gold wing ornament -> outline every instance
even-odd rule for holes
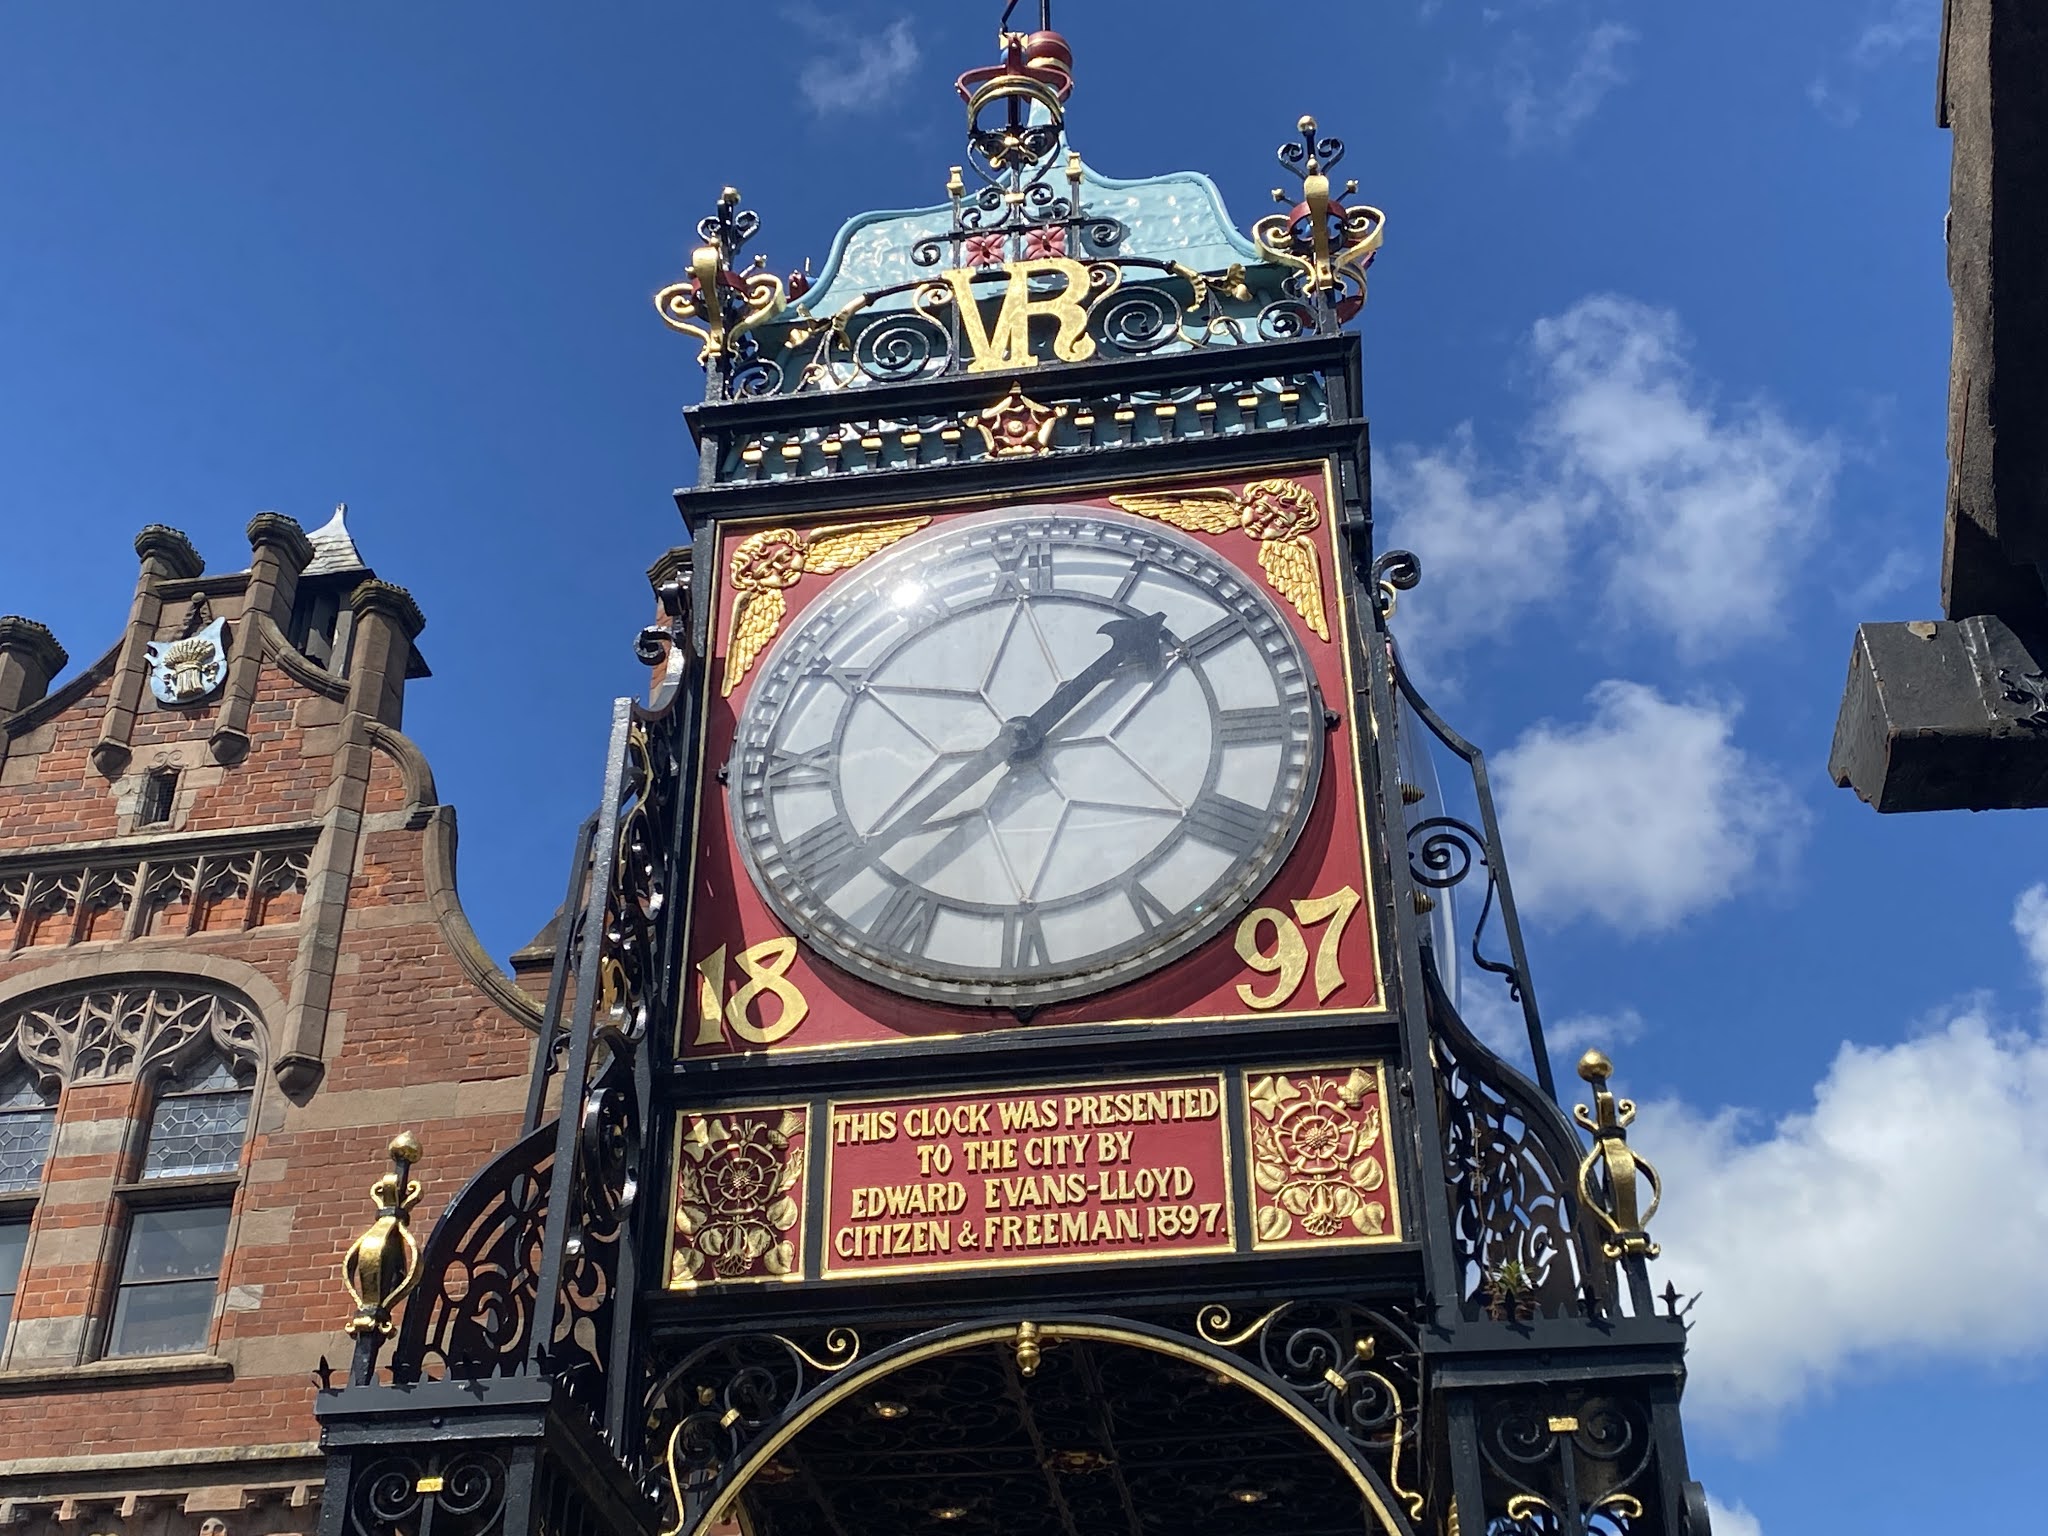
[[[760,653],[778,632],[786,612],[786,601],[780,588],[767,588],[739,593],[736,597],[731,624],[721,696],[729,696],[739,681],[745,677]]]
[[[1259,560],[1270,586],[1290,603],[1320,640],[1330,639],[1323,598],[1319,555],[1311,535],[1321,522],[1320,509],[1313,492],[1289,479],[1270,479],[1250,483],[1241,491],[1202,487],[1171,495],[1120,495],[1109,498],[1120,509],[1167,523],[1184,531],[1218,534],[1237,528],[1260,543]]]
[[[784,527],[765,529],[744,539],[733,552],[728,577],[735,594],[729,626],[721,696],[729,696],[780,629],[788,608],[785,592],[808,574],[828,574],[848,569],[929,524],[929,516],[875,523],[830,525],[806,532]]]
[[[1291,604],[1320,639],[1327,641],[1329,636],[1323,605],[1319,558],[1314,543],[1304,535],[1293,538],[1261,541],[1258,560],[1271,586]]]
[[[804,552],[803,569],[805,574],[829,574],[849,568],[926,526],[931,519],[923,516],[875,524],[833,525],[819,528],[809,535]]]
[[[1224,489],[1201,488],[1174,495],[1118,495],[1110,498],[1113,504],[1124,510],[1167,523],[1184,531],[1218,534],[1240,528],[1242,524],[1242,504],[1236,492]]]

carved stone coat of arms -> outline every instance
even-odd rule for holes
[[[201,630],[178,640],[150,644],[146,651],[149,685],[156,700],[167,705],[186,705],[200,701],[217,690],[226,678],[225,619],[216,619]]]

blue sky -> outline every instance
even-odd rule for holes
[[[1057,11],[1080,56],[1073,140],[1107,174],[1206,169],[1248,225],[1278,181],[1270,153],[1305,109],[1352,144],[1345,169],[1391,220],[1363,323],[1381,521],[1425,561],[1399,626],[1440,707],[1495,754],[1545,1010],[1564,1036],[1610,1044],[1643,1111],[1635,1139],[1668,1175],[1664,1267],[1699,1300],[1689,1421],[1698,1472],[1731,1509],[1723,1532],[1910,1531],[1954,1517],[1948,1467],[2027,1465],[2047,1331],[2023,1278],[2048,1270],[2048,1050],[2041,1033],[2048,932],[2039,817],[1879,818],[1827,781],[1825,760],[1854,621],[1935,614],[1949,316],[1942,247],[1949,142],[1931,120],[1937,0],[1819,0],[1670,7],[1625,0],[1410,0],[1262,13],[1220,4],[1081,6]],[[49,621],[81,665],[114,641],[132,588],[131,536],[151,520],[185,528],[217,568],[244,564],[243,524],[264,508],[316,525],[343,499],[367,558],[421,600],[434,681],[416,687],[406,719],[461,816],[466,904],[495,953],[518,946],[556,900],[572,828],[596,788],[608,698],[638,684],[629,641],[649,606],[643,568],[681,532],[667,492],[694,472],[679,409],[699,388],[693,346],[659,326],[648,297],[680,271],[697,220],[727,181],[742,187],[778,271],[821,256],[847,215],[937,200],[960,139],[951,76],[986,59],[999,6],[863,0],[718,13],[677,5],[254,6],[9,6],[0,15],[0,607]],[[1987,1524],[2020,1519],[2020,1489],[1990,1478],[1967,1495]]]

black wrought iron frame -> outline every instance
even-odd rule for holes
[[[1182,1272],[1104,1266],[1059,1279],[962,1277],[906,1291],[882,1286],[661,1289],[670,1120],[684,1102],[837,1086],[923,1086],[930,1064],[900,1054],[806,1068],[721,1062],[715,1078],[670,1059],[686,958],[678,951],[700,729],[698,659],[707,650],[715,573],[685,570],[663,590],[664,620],[641,634],[641,658],[663,670],[650,706],[616,705],[601,806],[578,836],[521,1137],[451,1201],[423,1249],[423,1281],[399,1322],[386,1385],[364,1376],[320,1399],[331,1469],[321,1536],[487,1536],[685,1528],[731,1496],[761,1446],[803,1421],[868,1338],[870,1364],[972,1332],[1089,1325],[1144,1333],[1222,1361],[1300,1411],[1392,1501],[1394,1530],[1487,1532],[1707,1536],[1677,1425],[1684,1325],[1654,1310],[1641,1254],[1611,1256],[1581,1209],[1587,1149],[1559,1107],[1482,753],[1431,709],[1400,662],[1385,600],[1420,579],[1412,556],[1374,554],[1357,339],[1338,331],[1332,292],[1318,289],[1325,312],[1297,337],[1233,349],[1233,359],[1314,383],[1322,415],[1235,434],[1162,432],[1024,458],[893,464],[782,477],[749,475],[734,446],[776,432],[843,431],[846,396],[717,390],[689,416],[703,449],[704,483],[677,496],[695,535],[739,517],[846,514],[922,496],[996,499],[1100,481],[1112,449],[1117,477],[1219,475],[1318,459],[1333,465],[1355,680],[1361,770],[1382,834],[1375,917],[1389,938],[1385,1014],[1259,1033],[1192,1024],[1098,1040],[1078,1031],[1067,1049],[1076,1070],[1158,1064],[1162,1041],[1236,1061],[1283,1052],[1367,1051],[1386,1060],[1402,1133],[1397,1174],[1418,1241],[1375,1252],[1238,1257]],[[1421,902],[1486,873],[1471,959],[1506,984],[1524,1015],[1536,1080],[1505,1063],[1466,1027],[1444,984]],[[1471,773],[1477,822],[1435,814],[1407,827],[1400,758],[1401,705]],[[1030,377],[1045,397],[1197,386],[1217,373],[1217,354],[1039,367]],[[992,380],[950,373],[862,391],[864,412],[962,416],[989,403]],[[1000,1039],[960,1044],[959,1072],[991,1079],[1030,1060],[1031,1049]],[[724,203],[713,235],[736,251],[753,218]],[[679,1460],[667,1508],[662,1489],[672,1448]],[[1330,150],[1309,129],[1304,160]],[[1480,945],[1497,930],[1506,961]]]

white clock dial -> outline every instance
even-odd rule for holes
[[[1146,521],[1088,508],[1045,505],[952,520],[894,546],[827,588],[766,654],[742,712],[730,778],[734,824],[753,879],[788,928],[833,962],[905,994],[960,1003],[1030,1008],[1095,992],[1142,975],[1210,938],[1249,905],[1291,850],[1313,802],[1325,733],[1320,700],[1302,644],[1257,583],[1193,539]]]

